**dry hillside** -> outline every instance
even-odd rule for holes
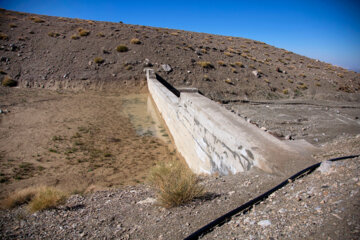
[[[241,38],[150,27],[107,22],[99,22],[84,20],[36,15],[0,10],[0,39],[1,73],[19,81],[20,86],[54,88],[102,88],[115,85],[135,85],[144,80],[143,67],[151,66],[173,84],[177,86],[188,86],[197,87],[203,94],[212,99],[224,102],[249,99],[309,98],[339,100],[359,100],[360,74],[268,45],[262,42]],[[171,65],[171,71],[165,73],[161,64]],[[127,46],[122,49],[116,49],[120,45]]]

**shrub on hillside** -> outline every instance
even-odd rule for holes
[[[80,38],[80,36],[79,36],[75,34],[71,36],[71,39],[76,40]]]
[[[8,35],[4,34],[5,33],[0,32],[0,40],[8,40],[9,39]]]
[[[198,177],[179,161],[173,161],[168,163],[162,163],[156,166],[152,169],[150,173],[149,180],[150,184],[156,188],[158,192],[158,197],[157,199],[160,205],[164,207],[169,208],[177,206],[182,205],[191,201],[195,198],[200,197],[205,194],[204,187],[198,184]]]
[[[78,31],[80,36],[88,36],[90,33],[90,31],[85,29],[79,28]]]
[[[56,37],[60,36],[60,34],[56,32],[50,32],[49,31],[48,36],[52,37]]]
[[[35,16],[31,16],[33,17],[30,17],[30,21],[31,20],[36,23],[41,23],[46,22],[44,20],[39,17]]]
[[[201,67],[209,69],[214,68],[214,66],[209,62],[204,61],[202,62],[198,62],[198,63]]]
[[[118,45],[120,46],[117,46],[116,50],[119,52],[127,52],[129,50],[127,46],[123,45]]]
[[[130,43],[133,44],[141,44],[141,41],[139,39],[135,38],[131,39]]]
[[[6,87],[13,87],[17,86],[17,81],[12,79],[12,78],[6,75],[6,77],[5,75],[2,81],[2,85]]]
[[[95,63],[100,64],[104,63],[106,61],[104,59],[100,57],[96,57],[94,60]]]

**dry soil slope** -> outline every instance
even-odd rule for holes
[[[126,24],[122,23],[100,22],[29,14],[0,10],[0,32],[2,33],[0,41],[0,68],[3,76],[7,74],[19,81],[20,86],[54,88],[78,88],[103,87],[110,83],[134,85],[144,80],[144,60],[148,59],[155,69],[165,78],[175,85],[198,87],[206,96],[218,101],[250,99],[306,98],[359,101],[360,74],[268,45],[264,43],[243,38],[231,37]],[[89,31],[89,35],[73,39],[73,35],[79,35],[79,28]],[[171,73],[165,73],[161,68],[161,64],[169,64],[172,68]],[[116,47],[121,44],[125,45],[130,49],[126,52],[117,52]],[[198,62],[210,62],[213,67],[203,68]],[[104,62],[100,64],[93,63],[96,57],[104,58]],[[136,45],[129,42],[135,37],[142,43]],[[258,76],[252,74],[256,69]]]

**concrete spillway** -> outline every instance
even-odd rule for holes
[[[255,166],[267,172],[279,174],[289,174],[315,162],[308,153],[314,149],[311,145],[304,141],[282,141],[265,132],[225,109],[219,104],[203,96],[192,89],[184,91],[179,91],[163,80],[159,81],[152,69],[147,69],[146,72],[149,92],[157,107],[171,134],[174,144],[189,166],[194,172],[199,174],[204,173],[208,174],[217,173],[224,175],[245,171]]]

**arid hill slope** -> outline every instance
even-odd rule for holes
[[[360,74],[337,67],[259,42],[247,39],[150,27],[107,22],[99,22],[57,17],[43,16],[0,10],[0,69],[3,76],[8,75],[12,78],[19,81],[19,85],[30,87],[87,89],[85,88],[101,88],[119,86],[143,84],[144,78],[143,68],[150,65],[162,76],[175,85],[196,87],[209,98],[219,101],[254,99],[303,98],[359,101]],[[125,52],[117,52],[116,47],[124,44],[129,50]],[[161,64],[169,64],[173,70],[167,73],[162,69]],[[130,42],[137,38],[138,42]],[[95,64],[95,58],[100,62]]]

